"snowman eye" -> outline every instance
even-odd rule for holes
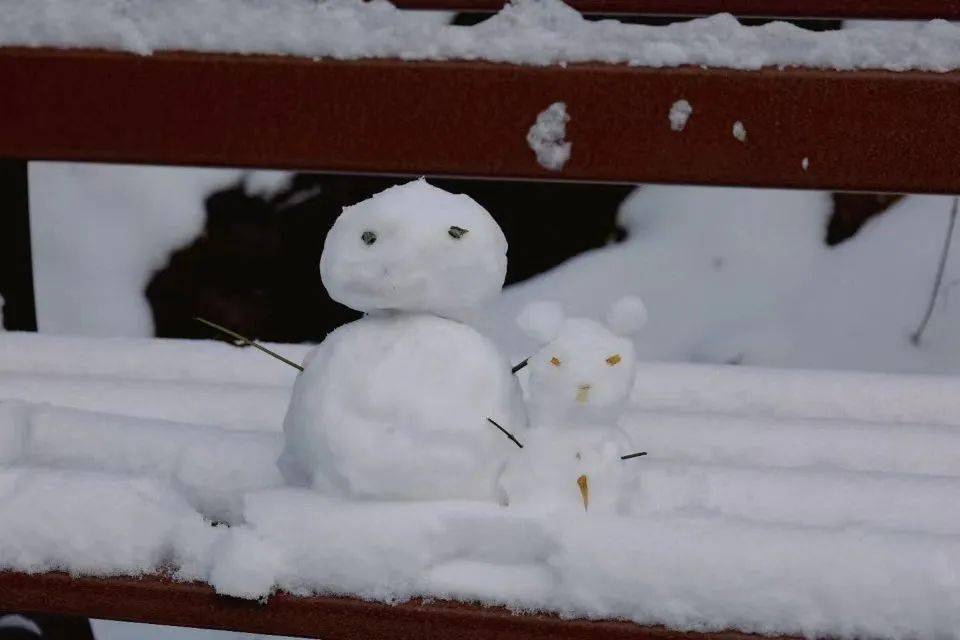
[[[614,354],[605,359],[606,363],[610,366],[614,366],[621,361],[621,356],[618,354]]]
[[[451,226],[448,230],[448,234],[453,238],[457,240],[461,239],[464,235],[468,233],[468,230],[457,226]]]
[[[558,367],[562,364],[561,363],[560,359],[555,356],[553,356],[549,361],[553,366]]]
[[[367,230],[362,233],[361,238],[362,242],[368,246],[373,245],[377,240],[377,236],[375,232]]]

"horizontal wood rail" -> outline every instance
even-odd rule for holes
[[[737,632],[689,633],[617,621],[564,620],[553,615],[515,614],[504,609],[444,601],[415,601],[393,605],[336,597],[298,597],[280,592],[264,604],[219,596],[207,584],[179,583],[155,576],[104,578],[76,577],[58,573],[32,575],[0,571],[0,609],[34,613],[51,613],[158,624],[319,638],[326,640],[426,640],[433,638],[456,638],[460,640],[513,640],[521,637],[548,640],[754,640],[761,637]]]
[[[960,19],[960,1],[956,0],[564,0],[581,12],[614,15],[640,14],[653,15],[698,16],[726,12],[745,17],[801,18],[922,19]],[[394,4],[402,8],[421,9],[440,9],[483,12],[496,11],[503,7],[505,0],[393,0]]]
[[[906,192],[960,192],[960,73],[860,71],[844,72],[805,69],[745,71],[692,68],[655,69],[596,64],[538,67],[473,62],[319,61],[285,57],[165,53],[147,57],[107,52],[0,49],[0,76],[4,89],[0,127],[0,158],[265,167],[325,171],[449,175],[620,182],[648,182]],[[571,159],[560,173],[540,168],[524,138],[539,112],[555,101],[566,101],[571,118],[566,135],[573,145]],[[691,101],[694,111],[683,133],[671,131],[666,113],[680,97]],[[745,123],[747,140],[740,142],[730,132],[736,120]]]

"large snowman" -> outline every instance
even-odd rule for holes
[[[365,499],[496,499],[498,477],[508,457],[519,450],[486,419],[510,425],[522,432],[527,423],[520,391],[507,361],[492,343],[465,322],[479,307],[500,294],[506,271],[506,237],[487,211],[466,195],[455,195],[433,187],[423,179],[391,188],[353,206],[346,207],[327,235],[320,263],[321,279],[332,298],[367,315],[332,332],[305,360],[284,422],[285,446],[279,465],[290,483],[308,485],[328,494]]]

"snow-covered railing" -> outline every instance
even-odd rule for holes
[[[892,19],[955,19],[960,16],[960,3],[953,0],[745,0],[567,0],[569,4],[581,12],[608,15],[634,14],[684,16],[708,15],[720,12],[726,12],[745,17],[865,18]],[[395,0],[394,4],[400,8],[469,11],[497,11],[505,5],[504,0]]]
[[[509,178],[714,184],[889,191],[960,193],[960,116],[953,107],[960,96],[959,72],[774,68],[735,70],[692,67],[661,68],[593,63],[564,66],[527,66],[474,61],[312,60],[307,58],[167,51],[146,56],[123,52],[0,48],[0,74],[4,88],[0,126],[0,158],[271,167],[327,171],[457,175]],[[457,604],[415,602],[394,606],[343,598],[302,598],[278,593],[265,605],[219,597],[207,585],[176,583],[162,577],[78,578],[61,573],[0,573],[0,609],[335,638],[471,637],[736,638],[745,634],[689,634],[625,623],[574,621]],[[960,18],[960,3],[954,1],[780,0],[577,0],[579,9],[601,13],[702,14],[725,10],[743,15],[882,18]],[[542,167],[528,145],[527,132],[539,114],[558,101],[567,107],[566,139],[573,144],[571,158],[559,168]],[[23,298],[8,301],[8,312],[26,318],[23,308],[32,305],[25,207],[14,231],[0,229],[0,241],[17,247]],[[497,9],[496,0],[402,0],[397,4],[413,8]],[[98,393],[96,376],[82,380],[54,380],[59,395]],[[0,377],[1,383],[42,392],[21,367]],[[148,409],[130,382],[122,395],[96,394],[100,401],[133,402]],[[683,99],[694,106],[688,123],[674,108]],[[728,426],[750,429],[730,416]],[[237,398],[248,397],[246,389],[233,389]],[[0,246],[0,259],[14,255]],[[807,427],[786,422],[785,430]]]

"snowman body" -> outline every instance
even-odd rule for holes
[[[320,266],[322,281],[333,299],[369,315],[332,332],[307,358],[296,383],[284,423],[285,445],[279,464],[289,483],[311,486],[324,493],[359,499],[496,499],[498,474],[516,447],[487,421],[488,417],[522,432],[527,424],[521,392],[505,358],[490,341],[464,322],[479,306],[500,293],[506,272],[506,241],[498,225],[483,208],[466,196],[450,194],[420,180],[394,187],[344,210],[326,237]]]
[[[496,481],[507,455],[514,454],[516,447],[485,420],[489,416],[502,423],[524,425],[525,417],[519,390],[509,375],[509,365],[491,342],[468,326],[452,320],[424,314],[400,313],[367,317],[339,328],[324,340],[299,376],[284,426],[287,442],[287,475],[326,493],[358,498],[407,499],[471,498],[495,499]]]
[[[501,477],[502,492],[511,508],[519,508],[526,511],[547,513],[582,512],[621,514],[626,512],[629,497],[624,488],[631,467],[620,457],[632,450],[629,438],[621,430],[607,426],[581,426],[574,427],[534,428],[529,430],[522,455],[511,457]],[[581,483],[585,483],[588,499],[585,506]]]
[[[622,457],[635,453],[634,444],[616,424],[635,381],[636,366],[633,342],[628,336],[640,328],[645,320],[645,311],[638,298],[626,298],[613,306],[607,326],[586,318],[564,318],[559,306],[549,303],[535,303],[527,307],[518,319],[520,325],[543,344],[540,350],[530,358],[527,403],[531,424],[522,456],[511,458],[501,477],[501,501],[520,508],[552,512],[575,511],[614,514],[624,514],[630,499],[626,489],[635,475],[637,465]]]

